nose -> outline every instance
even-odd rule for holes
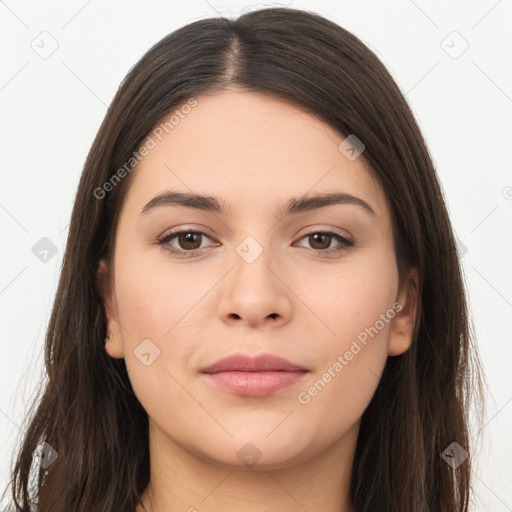
[[[235,325],[245,324],[249,328],[263,328],[267,325],[280,326],[284,325],[290,321],[292,313],[292,307],[290,283],[292,276],[285,271],[277,264],[277,260],[269,255],[269,251],[263,251],[254,261],[249,262],[236,254],[233,260],[233,268],[224,281],[218,307],[218,312],[222,321]]]

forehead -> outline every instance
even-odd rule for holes
[[[224,199],[236,212],[248,205],[266,205],[270,208],[280,207],[292,197],[332,191],[342,192],[360,197],[372,205],[379,217],[387,217],[386,196],[362,156],[351,162],[338,147],[345,137],[318,118],[289,103],[265,94],[235,90],[228,90],[220,93],[197,96],[194,108],[177,108],[170,124],[171,112],[163,117],[160,124],[149,134],[144,144],[151,148],[133,171],[134,175],[125,202],[131,208],[137,208],[139,212],[149,200],[161,191],[170,189],[199,194],[206,194]]]

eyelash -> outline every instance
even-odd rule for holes
[[[299,239],[301,240],[309,236],[317,234],[327,235],[330,236],[342,244],[342,245],[337,248],[323,249],[310,249],[313,251],[320,253],[336,253],[348,250],[354,245],[354,241],[347,238],[336,232],[328,231],[323,231],[317,230],[306,233]],[[206,233],[200,231],[190,230],[180,230],[168,234],[157,239],[157,245],[164,246],[181,234],[188,234],[201,235],[211,239]],[[195,256],[197,251],[200,251],[201,249],[186,250],[166,247],[165,250],[172,254],[175,254],[185,258]]]

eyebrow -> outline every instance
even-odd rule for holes
[[[151,199],[141,210],[141,214],[146,214],[153,209],[166,206],[181,206],[226,215],[230,215],[232,212],[230,205],[223,200],[210,196],[189,193],[170,191],[163,191]],[[374,210],[368,203],[361,199],[350,194],[339,192],[318,194],[313,196],[305,197],[293,198],[289,200],[284,209],[284,215],[294,214],[309,211],[336,204],[347,204],[359,206],[372,216],[376,215]]]

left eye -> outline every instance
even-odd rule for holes
[[[337,241],[341,245],[334,250],[340,250],[344,249],[353,245],[353,241],[337,233],[331,232],[325,232],[320,231],[316,232],[310,233],[301,238],[308,238],[309,243],[318,244],[321,246],[318,248],[313,247],[313,250],[324,252],[327,249],[331,249],[330,245],[333,240]]]
[[[167,245],[166,251],[186,256],[193,256],[194,252],[202,248],[201,237],[205,237],[211,240],[209,236],[202,232],[198,231],[185,230],[169,234],[163,237],[158,239],[158,244],[163,246]],[[337,233],[331,232],[317,231],[306,234],[299,240],[308,239],[310,244],[318,244],[320,247],[311,247],[311,249],[317,252],[323,252],[340,251],[354,245],[353,241]],[[335,248],[330,247],[333,240],[338,242],[339,246]],[[177,248],[169,242],[176,239],[179,247]]]

